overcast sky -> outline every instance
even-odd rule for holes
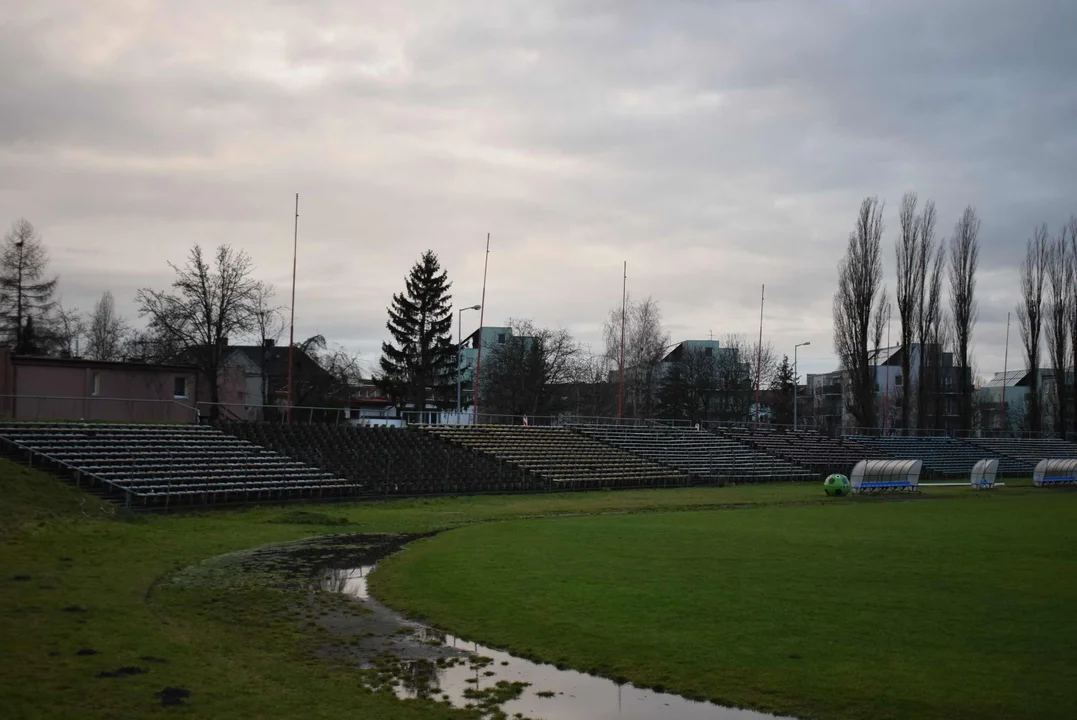
[[[621,298],[621,262],[627,260],[629,292],[657,299],[674,340],[758,332],[760,284],[767,284],[763,334],[783,353],[802,341],[801,373],[834,368],[831,304],[839,262],[861,198],[875,194],[887,202],[886,269],[891,291],[898,203],[906,189],[937,201],[940,233],[948,235],[964,205],[973,204],[982,216],[981,308],[974,353],[981,374],[1002,369],[1006,314],[1017,302],[1016,269],[1034,225],[1046,221],[1054,232],[1077,207],[1077,3],[1071,0],[643,1],[361,2],[354,0],[93,0],[0,0],[0,225],[24,216],[38,227],[50,251],[65,303],[86,309],[107,288],[130,317],[137,287],[164,287],[192,244],[230,243],[246,250],[288,303],[294,193],[300,193],[296,336],[321,333],[375,361],[384,338],[385,308],[424,249],[438,252],[460,306],[480,301],[485,233],[491,233],[486,323],[518,317],[565,328],[599,348],[603,317]],[[1022,362],[1015,321],[1011,333],[1010,366]]]

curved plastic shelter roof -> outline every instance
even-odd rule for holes
[[[989,489],[994,487],[999,463],[998,459],[982,459],[975,463],[971,472],[970,480],[972,488],[985,489]]]
[[[916,491],[922,467],[922,460],[890,460],[861,460],[854,467],[850,476],[853,493],[898,490]]]
[[[1043,459],[1036,465],[1033,478],[1035,487],[1042,487],[1071,484],[1077,484],[1077,459]]]

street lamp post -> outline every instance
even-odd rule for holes
[[[457,389],[456,411],[457,417],[456,421],[459,422],[459,416],[462,410],[461,403],[461,356],[462,334],[462,313],[467,310],[479,310],[482,305],[475,305],[468,307],[460,308],[458,312],[458,334],[457,357],[456,381]]]
[[[797,430],[797,405],[798,385],[797,362],[797,349],[802,346],[810,345],[810,341],[794,345],[794,392],[793,415],[793,422],[794,430]]]

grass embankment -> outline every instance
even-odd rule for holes
[[[831,506],[765,507],[736,511],[534,520],[476,525],[420,541],[382,565],[372,578],[374,591],[394,606],[429,619],[450,632],[540,659],[697,697],[810,717],[841,718],[1077,718],[1077,493],[1009,487],[987,495],[961,489],[962,502],[842,502]]]
[[[420,532],[497,519],[579,513],[635,512],[762,503],[818,503],[819,488],[783,486],[530,496],[504,496],[254,509],[170,516],[117,516],[117,509],[43,474],[0,459],[0,707],[3,718],[155,718],[166,712],[201,718],[432,718],[464,716],[444,709],[402,702],[362,690],[353,670],[312,659],[320,639],[303,624],[287,617],[281,609],[298,599],[290,592],[177,585],[170,580],[183,568],[226,552],[331,533]],[[190,690],[185,707],[163,708],[155,694],[168,686]],[[124,667],[143,668],[144,674],[98,678]]]

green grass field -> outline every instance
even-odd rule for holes
[[[474,526],[420,541],[382,566],[374,575],[374,590],[390,602],[459,635],[536,658],[718,702],[813,717],[840,718],[1077,718],[1077,494],[1025,489],[957,501],[893,502],[509,522]]]
[[[304,598],[254,579],[238,588],[175,584],[176,573],[222,553],[331,533],[390,533],[453,529],[402,554],[378,576],[379,589],[402,606],[431,616],[458,631],[550,659],[685,691],[771,707],[796,707],[835,717],[952,716],[1060,716],[1073,709],[1073,530],[1074,494],[1010,489],[982,499],[963,489],[932,491],[916,501],[825,500],[816,486],[768,486],[395,501],[386,503],[270,507],[187,515],[127,517],[46,475],[0,460],[0,710],[5,718],[153,718],[169,715],[199,718],[445,718],[470,716],[428,703],[406,702],[362,689],[354,670],[314,658],[322,638],[284,611]],[[903,523],[930,529],[950,547],[940,548],[925,537],[905,540],[901,555],[859,556],[841,537],[848,533],[900,533]],[[949,625],[932,605],[972,600],[971,617]],[[914,680],[871,701],[878,673],[892,671]],[[163,708],[154,694],[169,685],[191,690],[185,707]],[[816,661],[826,657],[843,668],[866,653],[875,655],[863,674],[828,671]],[[872,601],[852,608],[832,639],[826,629],[856,592]],[[142,666],[146,674],[112,678],[96,676],[126,666]],[[906,603],[903,614],[874,623],[885,608]],[[967,633],[979,623],[990,626],[967,647]],[[963,526],[983,536],[978,548],[958,530]],[[485,593],[463,590],[468,581],[488,583]],[[916,580],[903,590],[893,581],[900,576]],[[684,581],[693,557],[699,569]]]

